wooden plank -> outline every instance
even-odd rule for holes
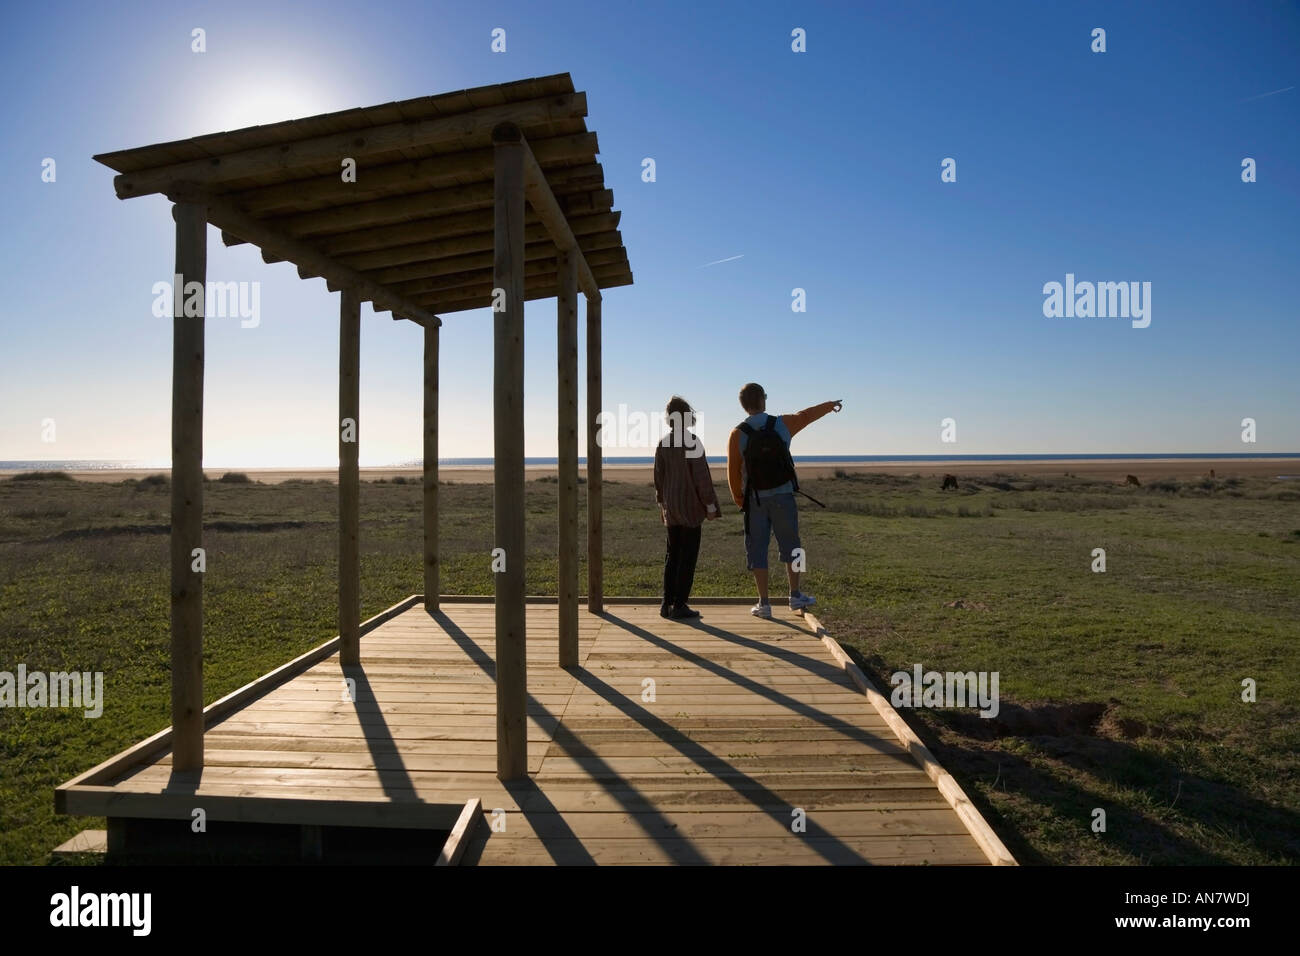
[[[200,158],[255,146],[282,143],[291,139],[352,130],[358,132],[390,122],[413,121],[488,106],[573,92],[574,86],[568,72],[550,76],[516,81],[480,88],[426,96],[362,109],[351,109],[233,131],[217,133],[174,142],[98,154],[95,159],[120,172],[146,169],[189,158]],[[580,119],[559,121],[548,125],[585,126]]]
[[[203,549],[203,399],[204,395],[207,207],[184,201],[173,206],[175,225],[175,281],[182,287],[174,292],[173,331],[171,514],[170,559],[171,710],[175,759],[181,769],[200,769],[203,765],[203,621],[204,565],[196,566]],[[185,316],[186,287],[197,282],[198,315]]]
[[[438,714],[436,720],[439,726],[450,728],[460,726],[494,726],[496,713],[493,708],[474,705],[471,709],[478,713],[467,713],[464,708]],[[307,724],[315,726],[320,724],[320,713],[276,711],[272,712],[260,712],[262,719],[274,722]],[[558,716],[545,712],[539,707],[535,713],[527,715],[527,721],[552,732],[559,721]],[[361,723],[385,724],[392,723],[380,717],[366,717],[361,719]],[[248,719],[257,719],[257,715],[249,713]],[[425,725],[422,720],[417,726]]]
[[[457,312],[490,307],[492,286],[486,282],[479,285],[434,293],[413,295],[409,298],[424,310],[442,313]],[[633,285],[633,277],[625,261],[593,268],[593,273],[601,289]],[[559,293],[555,275],[525,275],[524,301],[532,301],[557,297]]]
[[[963,824],[949,808],[868,809],[839,810],[802,807],[788,804],[764,810],[749,809],[676,811],[592,812],[564,815],[552,812],[507,815],[506,829],[495,834],[493,839],[549,841],[573,836],[582,840],[683,838],[695,840],[729,838],[768,842],[801,841],[806,836],[791,829],[796,819],[794,809],[802,810],[809,837],[832,837],[842,839],[893,834],[900,837],[969,836]]]
[[[313,137],[121,174],[113,179],[118,198],[125,199],[164,191],[175,181],[214,186],[237,179],[274,172],[288,181],[299,177],[298,172],[324,162],[338,163],[341,157],[357,158],[409,148],[487,142],[488,135],[498,124],[511,122],[524,126],[586,116],[586,94],[577,92],[410,123],[402,122]]]
[[[710,753],[721,759],[740,757],[796,756],[807,757],[826,756],[837,761],[843,757],[860,756],[865,753],[899,753],[903,750],[891,734],[872,740],[853,740],[845,738],[775,739],[755,740],[734,734],[701,739],[694,735],[673,735],[665,739],[656,735],[644,734],[616,739],[599,736],[555,738],[546,752],[548,757],[567,757],[577,759],[608,758],[626,756],[655,757],[676,757],[689,753]],[[431,746],[469,748],[469,743],[438,741]],[[237,738],[209,734],[209,740],[212,746]]]
[[[349,234],[354,237],[367,235],[369,240],[355,240],[370,245],[385,242],[373,248],[334,256],[337,262],[350,268],[364,271],[422,262],[430,262],[479,253],[491,254],[495,246],[490,213],[481,220],[486,227],[484,231],[457,234],[442,238],[428,238],[442,219],[428,219]],[[621,214],[612,212],[573,218],[570,224],[583,249],[609,248],[608,241],[621,246],[621,234],[616,230]],[[525,231],[526,247],[550,239],[545,227],[541,222],[526,222]],[[475,214],[458,214],[454,218],[463,219],[468,215],[483,216]]]
[[[479,726],[461,724],[444,726],[440,718],[436,725],[418,724],[387,723],[384,728],[388,738],[397,742],[418,741],[440,741],[452,744],[463,741],[495,742],[494,722],[484,722]],[[262,741],[280,738],[296,739],[305,734],[311,721],[305,718],[296,722],[275,720],[265,721],[249,720],[220,724],[220,740],[225,741],[247,738],[249,747],[260,746]],[[371,730],[363,725],[358,725],[350,732],[337,727],[327,728],[313,739],[325,740],[349,739],[368,740]],[[528,723],[527,730],[529,739],[545,745],[553,739],[551,732],[535,723]],[[217,731],[212,731],[213,739],[218,739]]]
[[[509,865],[630,865],[700,863],[719,865],[901,865],[905,864],[968,865],[985,862],[967,835],[926,837],[869,836],[846,839],[793,838],[776,843],[733,838],[698,840],[665,837],[658,840],[629,839],[518,841],[490,839],[467,853],[462,865],[504,864]]]
[[[475,827],[483,813],[482,800],[475,798],[467,802],[440,852],[435,865],[440,866],[455,866],[459,864],[469,841],[473,836]]]
[[[267,219],[266,223],[278,233],[294,239],[313,241],[325,237],[411,222],[412,218],[469,214],[493,208],[493,182],[488,181],[438,189],[419,189],[405,194],[329,207]],[[600,188],[601,183],[576,181],[555,187],[566,209],[575,217],[608,212],[613,206],[613,191]]]
[[[253,750],[217,750],[210,747],[206,757],[207,766],[280,768],[293,769],[373,769],[385,771],[407,771],[486,772],[496,767],[495,755],[452,754],[368,753],[301,753],[285,751],[268,752]],[[544,759],[539,753],[529,757],[524,773],[537,773]],[[162,766],[170,766],[170,756],[164,756],[157,762]]]
[[[376,792],[389,792],[394,799],[447,803],[478,793],[493,805],[532,811],[689,810],[703,808],[723,810],[767,810],[791,806],[832,809],[951,808],[919,769],[888,773],[772,775],[761,775],[752,781],[708,778],[685,780],[635,778],[636,785],[620,782],[601,784],[587,778],[538,778],[536,787],[510,793],[500,787],[493,774],[414,771],[382,777],[374,770],[206,767],[200,792],[284,795],[284,791],[336,799],[372,799]],[[169,767],[149,767],[119,784],[118,790],[158,793],[175,789]],[[836,786],[820,785],[834,778]]]
[[[460,184],[467,178],[488,178],[491,174],[493,158],[490,147],[379,165],[358,163],[357,182],[344,183],[336,170],[329,175],[243,190],[229,195],[252,215],[278,214],[300,208],[302,203],[329,204],[404,192],[416,184],[428,188]],[[531,144],[539,162],[553,175],[562,175],[567,168],[576,164],[590,164],[599,151],[596,133],[581,133],[538,140]]]
[[[294,713],[322,722],[365,722],[382,723],[389,717],[403,717],[409,720],[436,720],[435,715],[472,713],[480,709],[489,714],[495,703],[494,696],[486,694],[472,698],[450,698],[439,701],[392,703],[359,702],[354,704],[338,704],[326,702],[316,705],[308,701],[266,701],[245,710],[245,716],[264,717]],[[564,695],[554,695],[547,700],[529,699],[529,712],[541,714],[554,710],[556,717],[564,702]]]
[[[189,792],[147,793],[100,787],[85,787],[69,795],[69,813],[120,818],[168,819],[189,822],[196,805],[203,808],[209,821],[310,825],[442,829],[451,828],[462,809],[461,802],[448,805],[426,803],[422,801],[384,799],[380,791],[372,800],[337,800],[325,798],[301,798],[288,794],[252,799],[236,794],[198,793]]]
[[[726,756],[698,752],[692,747],[690,755],[680,753],[656,755],[576,757],[547,755],[541,765],[541,773],[588,773],[595,781],[625,774],[658,774],[707,773],[725,776],[766,770],[823,772],[832,771],[851,772],[858,769],[871,769],[911,763],[907,751],[845,754]],[[209,757],[211,763],[217,758]],[[419,754],[410,759],[419,759]]]
[[[412,278],[384,282],[384,287],[414,303],[473,300],[480,299],[490,305],[493,283],[491,253],[484,255],[478,254],[430,263],[398,267],[384,272],[400,272],[411,274]],[[563,294],[558,257],[553,246],[542,246],[536,249],[526,249],[524,271],[526,302],[544,296],[550,289],[558,300]],[[597,281],[606,285],[630,274],[626,250],[618,246],[620,235],[616,233],[596,241],[610,247],[595,249],[587,255]],[[482,263],[468,268],[459,268],[471,263]]]
[[[495,741],[491,738],[475,740],[455,739],[430,739],[406,737],[400,738],[375,735],[364,736],[360,734],[348,736],[325,734],[308,736],[296,735],[283,736],[212,733],[207,738],[209,747],[241,751],[286,752],[319,754],[334,753],[371,754],[466,755],[490,756],[495,754]],[[544,745],[539,752],[545,753]]]
[[[378,680],[367,674],[367,685],[356,688],[356,701],[370,704],[381,698],[387,702],[414,702],[439,698],[432,695],[491,694],[495,685],[488,676],[472,681],[466,675],[445,674],[430,680]],[[815,678],[774,678],[756,687],[731,684],[723,686],[697,678],[656,677],[656,695],[690,696],[701,695],[743,697],[756,694],[782,696],[835,691],[837,685]],[[274,695],[273,700],[339,699],[344,688],[340,679],[316,681],[304,678]],[[530,674],[530,689],[540,700],[547,696],[568,695],[573,691],[574,681],[534,680]],[[640,678],[609,680],[610,687],[626,696],[640,698],[643,692]],[[880,720],[873,712],[867,712],[870,717]]]
[[[79,854],[106,854],[108,847],[108,840],[107,829],[88,829],[80,832],[76,835],[55,848],[51,853],[57,857],[61,857]]]
[[[421,253],[414,260],[480,251],[484,248],[477,237],[487,234],[487,250],[494,248],[493,230],[494,211],[490,208],[428,217],[323,237],[314,244],[321,253],[353,268],[371,268],[364,262],[352,262],[351,257],[415,243],[450,243]],[[621,221],[621,213],[611,209],[572,215],[570,221],[575,231],[600,232],[616,229]],[[525,241],[537,241],[548,235],[544,226],[532,211],[526,210]],[[469,244],[462,248],[455,243],[462,238]],[[380,260],[379,266],[389,264]]]
[[[516,126],[504,124],[492,130],[495,159],[494,195],[495,239],[494,285],[502,296],[501,308],[494,313],[494,545],[504,557],[505,569],[495,572],[498,758],[497,775],[503,780],[521,779],[528,771],[528,746],[524,726],[526,710],[526,563],[524,484],[524,214],[525,203],[522,138]]]
[[[617,779],[598,781],[586,774],[547,774],[534,780],[535,786],[514,791],[520,795],[535,794],[542,810],[549,801],[565,799],[564,793],[607,793],[630,799],[631,794],[672,793],[689,802],[697,792],[712,794],[698,799],[706,803],[730,802],[729,793],[745,804],[756,805],[775,794],[782,800],[797,792],[820,794],[826,806],[843,799],[856,800],[863,791],[889,791],[891,798],[912,797],[912,791],[923,790],[937,800],[943,799],[918,766],[901,765],[854,771],[757,771],[737,777],[708,774],[626,774]],[[225,766],[204,768],[201,791],[212,785],[269,785],[315,787],[375,787],[395,792],[407,790],[466,788],[475,793],[503,794],[508,792],[492,771],[432,771],[409,768],[397,775],[372,768],[282,767],[245,767]],[[136,792],[169,790],[194,792],[192,780],[175,784],[170,766],[152,765],[136,771],[115,786]],[[102,792],[113,792],[113,787],[99,787]],[[95,792],[93,785],[78,792]]]

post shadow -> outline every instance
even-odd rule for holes
[[[571,856],[562,859],[546,838],[538,837],[556,863],[561,865],[592,864],[596,862],[540,787],[529,777],[524,780],[501,783],[520,805],[522,813],[528,818],[530,811],[520,796],[532,797],[527,804],[541,804],[532,808],[533,813],[553,813],[566,835],[556,839],[571,840]],[[663,831],[670,831],[671,825],[659,810],[648,811],[628,801],[625,794],[609,787],[603,787],[639,822],[645,834],[675,856],[675,862],[702,865],[710,862],[684,837],[673,837],[670,843],[663,839],[664,834],[649,829],[642,817],[656,818]],[[445,611],[440,610],[430,614],[453,640],[487,673],[495,679],[495,670],[480,647],[446,615]],[[563,721],[529,694],[527,702],[553,722],[556,729],[551,739],[569,754],[572,744],[559,741],[558,733]],[[640,792],[600,758],[594,758],[601,764],[601,773],[618,781],[618,785],[634,794]],[[583,669],[565,669],[566,673],[580,675]],[[568,731],[575,743],[581,742],[581,737]]]

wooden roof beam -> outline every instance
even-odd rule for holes
[[[478,109],[452,116],[390,124],[291,141],[122,174],[113,179],[118,198],[124,199],[168,191],[174,184],[192,184],[213,190],[226,182],[279,171],[291,177],[294,171],[319,163],[414,148],[439,145],[487,144],[491,131],[504,122],[527,126],[585,117],[588,113],[585,93],[578,92]]]
[[[424,303],[425,307],[438,312],[458,311],[489,306],[492,300],[493,282],[489,280],[479,286],[463,286],[457,289],[416,296],[417,301]],[[551,298],[557,296],[558,282],[557,272],[525,275],[525,298],[530,301],[540,298]],[[624,261],[608,265],[595,266],[594,277],[605,287],[630,284],[632,276],[628,262]]]
[[[437,311],[443,314],[491,307],[491,294],[483,294],[463,301],[439,301],[436,305]],[[530,285],[526,288],[525,301],[532,301],[557,297],[559,290],[557,285],[545,286],[536,286]],[[620,275],[601,280],[603,288],[619,287],[633,284],[633,276],[629,271]]]
[[[329,257],[340,257],[416,242],[432,241],[480,233],[493,234],[492,210],[477,211],[425,218],[313,239],[313,245]],[[580,212],[570,209],[570,216],[609,216],[614,218],[608,228],[617,228],[622,213],[611,209],[600,209]],[[540,221],[530,209],[526,214],[526,224]]]
[[[399,283],[480,269],[491,270],[494,260],[493,251],[484,251],[435,259],[423,260],[413,263],[373,270],[360,270],[371,280],[383,285],[395,287]],[[621,232],[615,231],[606,233],[581,237],[584,253],[589,254],[598,249],[622,248]],[[525,260],[533,260],[557,257],[558,246],[546,235],[537,241],[525,243]]]
[[[358,202],[265,220],[281,233],[294,238],[311,239],[408,221],[412,216],[427,216],[482,211],[490,216],[493,206],[494,189],[492,180],[471,184]],[[591,185],[580,184],[562,186],[565,206],[570,212],[602,211],[612,207],[613,197],[611,190],[593,189]]]
[[[303,243],[280,234],[265,223],[255,219],[222,198],[210,195],[198,186],[174,184],[165,195],[174,202],[197,202],[206,205],[208,222],[220,229],[234,234],[267,250],[272,250],[285,260],[307,267],[341,287],[352,288],[362,300],[372,302],[375,308],[415,322],[421,325],[442,325],[438,316],[365,277],[360,273],[339,264]]]
[[[420,262],[479,252],[491,252],[494,247],[494,235],[490,230],[445,238],[396,244],[382,248],[358,253],[334,256],[342,264],[363,271]],[[584,246],[592,239],[617,231],[619,213],[607,213],[571,219],[570,226]],[[549,233],[539,220],[525,225],[525,242],[532,243],[550,239]]]
[[[354,201],[358,198],[383,198],[385,194],[417,186],[424,189],[455,185],[466,177],[492,178],[492,151],[490,147],[374,166],[359,165],[356,182],[344,182],[338,171],[284,183],[251,188],[226,195],[254,215],[284,214],[303,201],[319,202]],[[562,173],[571,178],[598,173],[600,168],[594,161],[598,146],[596,133],[589,132],[543,139],[536,142],[535,153],[540,164],[560,166],[551,174]]]
[[[519,141],[523,157],[525,194],[528,202],[546,227],[557,247],[573,256],[577,271],[578,284],[589,300],[599,300],[601,296],[599,288],[580,246],[570,227],[565,213],[556,198],[531,148],[517,124],[506,122],[495,127],[492,134],[494,142],[504,139]],[[612,206],[612,192],[609,200]]]
[[[449,273],[384,284],[396,293],[410,298],[425,297],[432,293],[482,285],[492,286],[492,269],[490,263],[486,268],[480,267],[453,273]],[[552,244],[547,252],[538,252],[528,256],[524,268],[526,277],[558,274],[558,250]],[[620,264],[627,268],[628,262],[625,251],[621,246],[588,252],[589,265],[596,269],[602,266]]]

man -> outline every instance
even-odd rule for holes
[[[750,611],[756,617],[771,618],[768,588],[768,550],[771,534],[775,532],[781,561],[786,564],[790,592],[789,605],[795,611],[812,605],[816,599],[799,591],[800,573],[793,568],[794,551],[800,547],[797,507],[793,496],[798,487],[789,447],[792,436],[831,411],[840,412],[841,400],[829,401],[791,415],[773,416],[766,414],[766,393],[760,385],[750,382],[740,390],[740,402],[748,417],[730,433],[728,448],[728,482],[733,501],[745,514],[745,542],[748,566],[754,576],[760,600]]]
[[[666,548],[661,616],[677,620],[699,618],[700,613],[688,606],[700,546],[702,521],[718,519],[721,513],[703,446],[689,429],[695,425],[695,412],[684,398],[673,395],[666,407],[669,432],[655,450],[654,465],[654,487],[666,533]]]

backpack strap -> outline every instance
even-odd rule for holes
[[[751,490],[749,480],[748,469],[745,469],[745,476],[742,489],[742,505],[741,510],[744,517],[745,527],[745,531],[748,532],[748,518],[749,502],[751,495]],[[736,427],[748,437],[752,439],[756,431],[747,421],[743,421]]]

